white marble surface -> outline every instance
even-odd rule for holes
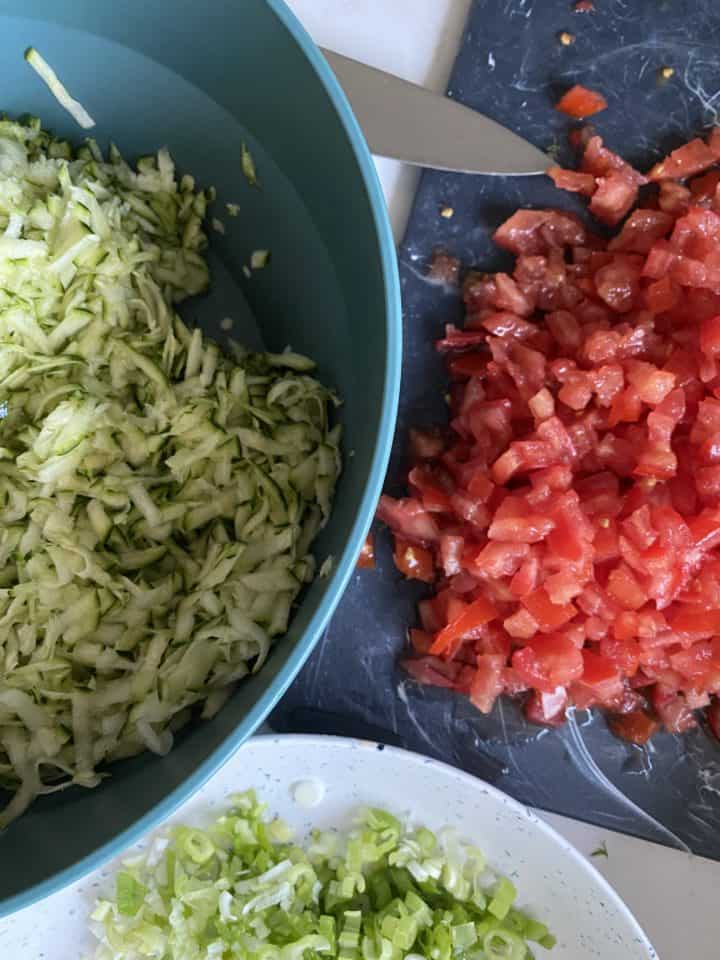
[[[627,902],[648,933],[662,960],[679,960],[680,956],[700,960],[716,960],[719,954],[720,928],[715,905],[715,891],[720,889],[720,864],[565,818],[542,814],[586,856],[605,843],[609,856],[593,858],[594,863]],[[319,44],[440,91],[445,88],[469,5],[469,0],[287,0]],[[379,159],[377,164],[396,238],[401,238],[417,181],[417,172],[394,161]]]

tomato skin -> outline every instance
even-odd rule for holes
[[[483,597],[479,597],[470,604],[465,606],[453,617],[448,617],[448,623],[436,636],[431,649],[432,655],[438,655],[446,652],[453,642],[458,638],[484,625],[497,617],[497,611],[493,605]]]

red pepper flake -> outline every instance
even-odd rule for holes
[[[590,0],[576,0],[573,9],[575,13],[595,13],[595,8],[594,3]]]
[[[602,95],[581,85],[575,85],[563,95],[556,105],[557,110],[575,119],[582,119],[593,115],[607,108],[607,101]]]

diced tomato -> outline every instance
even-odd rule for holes
[[[575,171],[566,170],[556,166],[551,166],[547,171],[548,176],[552,178],[555,184],[558,188],[582,194],[589,197],[594,193],[596,186],[595,179],[593,175]]]
[[[674,223],[672,216],[659,210],[652,210],[640,209],[634,211],[624,224],[620,233],[608,243],[608,250],[647,254],[655,243],[669,233]]]
[[[516,257],[514,268],[493,274],[468,271],[463,282],[464,326],[449,324],[437,348],[445,353],[450,379],[448,428],[410,431],[407,498],[382,497],[377,514],[395,533],[395,562],[406,575],[433,583],[434,594],[417,605],[422,629],[411,630],[408,672],[422,682],[451,688],[487,712],[501,693],[524,696],[526,717],[532,722],[561,723],[568,705],[606,708],[614,732],[634,743],[644,743],[660,725],[675,733],[695,725],[695,710],[707,709],[709,724],[720,733],[720,395],[720,169],[720,127],[674,152],[649,173],[656,192],[638,199],[638,189],[649,181],[585,127],[571,133],[583,153],[579,171],[549,170],[557,186],[590,198],[589,211],[605,224],[625,223],[612,240],[592,234],[575,215],[553,210],[519,210],[496,230],[495,242]],[[460,266],[445,264],[456,279]]]
[[[465,544],[465,538],[457,535],[443,534],[440,539],[440,556],[443,569],[446,577],[451,577],[461,572],[462,568],[462,557]]]
[[[564,686],[582,677],[584,666],[582,652],[574,645],[570,639],[559,634],[544,636],[536,636],[525,646],[515,651],[512,657],[512,666],[529,686],[551,693],[559,684]]]
[[[497,698],[503,689],[503,673],[505,662],[505,655],[485,654],[477,657],[477,666],[470,690],[470,700],[480,711],[487,714],[491,711]]]
[[[516,254],[544,254],[554,247],[575,246],[583,245],[586,239],[586,231],[580,219],[573,214],[550,210],[519,210],[496,230],[493,238],[496,244]]]
[[[659,683],[655,683],[649,692],[652,705],[659,719],[670,733],[682,733],[696,726],[697,722],[691,710],[687,705],[682,695],[665,687]]]
[[[358,568],[375,569],[375,563],[374,538],[372,534],[368,534],[359,555],[356,565]]]
[[[659,728],[658,722],[645,711],[639,710],[625,714],[612,716],[609,721],[610,728],[617,737],[637,745],[645,745]]]
[[[483,374],[487,366],[488,359],[485,353],[468,353],[451,357],[448,365],[451,376],[457,378],[471,377]]]
[[[706,610],[697,610],[691,607],[679,607],[675,610],[670,612],[669,621],[672,630],[676,633],[698,638],[715,636],[720,634],[720,609]]]
[[[380,499],[377,510],[377,515],[395,534],[413,542],[424,543],[436,542],[439,538],[439,529],[435,521],[419,501],[412,498],[397,500],[383,494]]]
[[[445,441],[440,430],[436,428],[428,429],[410,428],[409,433],[409,452],[412,457],[420,459],[431,459],[439,457],[445,448]]]
[[[540,630],[548,632],[555,630],[571,620],[577,611],[573,603],[559,604],[552,603],[546,589],[540,588],[522,599],[522,603],[525,608],[539,625]]]
[[[451,620],[436,636],[431,651],[434,656],[446,652],[456,639],[472,632],[497,617],[497,611],[493,605],[482,596],[464,607],[458,615]]]
[[[515,543],[529,544],[543,540],[553,528],[554,524],[550,518],[537,514],[528,513],[524,516],[518,515],[512,516],[496,516],[488,531],[488,537],[493,540],[500,540]]]
[[[524,560],[528,555],[531,547],[526,543],[518,543],[495,541],[491,541],[470,559],[466,561],[470,570],[476,575],[496,579],[515,574]]]
[[[458,351],[462,351],[476,348],[485,342],[485,335],[484,331],[460,331],[453,324],[446,325],[445,337],[436,341],[436,349],[441,352]]]
[[[701,139],[696,138],[672,152],[649,171],[648,178],[652,181],[657,181],[669,179],[684,179],[703,171],[717,162],[717,158],[712,150]]]
[[[707,356],[716,357],[720,352],[720,315],[705,318],[701,321],[700,328],[700,348]]]
[[[638,194],[637,185],[630,180],[621,172],[611,170],[607,176],[598,178],[597,186],[590,203],[590,211],[601,221],[609,225],[615,225],[626,215],[636,201]]]
[[[400,665],[411,677],[421,684],[454,689],[455,684],[453,679],[443,674],[438,668],[440,662],[432,657],[419,657],[421,658],[406,659],[402,660]]]
[[[648,285],[643,289],[644,305],[655,314],[664,313],[673,309],[680,298],[680,287],[667,275]]]
[[[583,660],[583,671],[582,678],[574,685],[576,702],[586,700],[585,705],[596,704],[611,706],[622,696],[623,686],[620,674],[611,661],[601,655],[585,648],[582,652]]]
[[[435,578],[434,558],[432,551],[395,536],[394,560],[395,566],[405,577],[429,583],[433,582]]]
[[[569,702],[567,690],[559,685],[555,690],[548,692],[533,690],[526,701],[524,709],[525,715],[528,721],[539,725],[552,726],[560,726],[565,720],[565,712]]]
[[[595,275],[595,287],[598,295],[610,307],[618,313],[626,313],[636,306],[639,296],[639,281],[641,269],[639,264],[630,259],[631,255],[625,255],[623,259],[618,254],[612,261],[599,269]]]
[[[556,109],[575,119],[582,119],[593,115],[607,108],[607,101],[601,94],[579,85],[575,85],[562,96],[556,105]]]

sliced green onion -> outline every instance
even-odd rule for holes
[[[413,831],[393,815],[380,809],[361,810],[349,834],[313,832],[306,847],[294,844],[287,828],[279,820],[270,820],[252,790],[232,798],[232,805],[207,830],[182,826],[152,844],[149,852],[118,875],[114,900],[100,900],[92,914],[92,928],[99,942],[95,960],[139,960],[151,957],[311,960],[324,957],[346,960],[529,960],[528,940],[549,948],[554,941],[544,924],[511,907],[502,921],[470,899],[457,898],[433,882],[417,887],[407,867],[390,867],[390,859],[402,859],[406,850],[433,857],[437,854],[435,836],[423,827]],[[508,897],[511,888],[498,877],[494,896]],[[460,875],[466,870],[459,843],[453,853]],[[482,860],[477,849],[470,848],[473,864]],[[445,864],[452,854],[439,854]]]

